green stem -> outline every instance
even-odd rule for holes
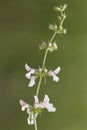
[[[52,43],[57,33],[58,32],[54,32],[54,33],[51,38],[49,42]]]
[[[35,117],[35,125],[34,123],[35,127],[35,130],[37,130],[37,122]]]
[[[42,79],[42,75],[41,74],[39,81],[36,92],[36,95],[38,98],[40,87]]]
[[[36,96],[40,95],[39,94],[40,86],[41,86],[42,78],[43,77],[42,73],[41,73],[40,77],[37,88],[36,92]],[[46,49],[44,57],[42,67],[42,71],[45,67],[45,65],[48,52],[48,49]],[[51,42],[52,43],[57,33],[55,31],[51,38],[49,42]]]
[[[62,10],[61,12],[61,17],[62,19],[60,23],[59,27],[62,27],[65,19],[66,17],[65,18]]]
[[[37,88],[36,93],[37,98],[39,94],[39,93],[42,80],[43,76],[43,73],[41,73],[40,77]],[[48,52],[48,49],[46,49],[44,57],[42,67],[42,71],[45,67],[45,65]],[[57,33],[55,31],[51,38],[49,42],[51,42],[52,43]],[[37,130],[37,122],[35,117],[35,130]]]
[[[48,51],[48,49],[46,49],[46,50],[43,61],[42,68],[43,69],[44,69],[46,60],[47,55]]]
[[[42,79],[43,75],[42,77],[42,73],[40,76],[39,82],[37,87],[36,96],[38,96],[39,92]],[[42,71],[44,69],[46,60],[47,55],[48,51],[48,50],[47,48],[44,56],[42,67]]]

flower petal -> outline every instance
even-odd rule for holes
[[[33,75],[35,72],[35,70],[33,69],[29,69],[31,70],[27,73],[26,73],[25,77],[29,79],[30,79],[32,73]]]
[[[61,68],[59,67],[53,71],[56,75],[57,74],[60,72]]]
[[[39,100],[37,96],[35,96],[33,97],[37,99],[35,99],[35,105],[34,103],[35,108],[47,109],[49,112],[55,112],[56,110],[56,109],[53,105],[52,103],[49,103],[49,99],[48,95],[45,95],[44,100],[41,102],[39,102]]]
[[[48,95],[45,95],[43,102],[48,103],[49,103],[49,99]]]
[[[53,81],[59,82],[57,81],[59,81],[59,77],[54,74],[53,77]]]
[[[22,108],[21,109],[22,111],[26,111],[24,110],[29,108],[29,104],[28,104],[22,100],[19,101],[19,102]]]
[[[31,76],[30,79],[29,85],[27,86],[32,87],[35,85],[35,79],[36,77],[35,76]]]
[[[32,125],[36,122],[35,121],[34,117],[35,119],[33,111],[30,111],[29,113],[28,120],[27,118],[28,125]]]
[[[52,106],[49,105],[47,108],[48,111],[51,112],[55,112],[56,110],[56,108]]]
[[[27,62],[25,65],[25,69],[28,71],[30,71],[31,68],[27,65]]]
[[[29,72],[27,73],[26,73],[25,77],[29,79],[31,75],[31,73]]]

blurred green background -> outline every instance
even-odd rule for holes
[[[0,130],[34,130],[34,126],[27,126],[27,116],[26,112],[22,112],[19,104],[19,100],[22,99],[30,103],[33,103],[33,96],[36,90],[36,86],[30,89],[27,86],[29,81],[25,77],[26,72],[24,68],[26,61],[31,67],[36,68],[42,64],[42,60],[44,53],[38,50],[38,44],[44,41],[48,41],[53,33],[48,30],[48,25],[55,22],[56,18],[56,14],[53,10],[53,7],[62,4],[67,3],[68,7],[66,12],[68,16],[64,26],[68,28],[67,36],[61,37],[56,37],[57,42],[59,45],[59,49],[53,53],[48,55],[46,64],[47,68],[51,69],[51,68],[55,69],[57,66],[61,66],[62,69],[59,75],[61,81],[57,84],[48,79],[46,85],[42,84],[42,88],[40,91],[40,98],[43,99],[45,93],[48,94],[51,100],[57,109],[57,112],[51,113],[46,112],[42,114],[42,115],[38,120],[38,130],[81,130],[87,130],[87,0],[28,0],[0,0]]]

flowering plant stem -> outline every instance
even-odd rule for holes
[[[42,72],[40,76],[40,77],[37,88],[36,93],[37,98],[39,94],[39,93],[42,80],[43,76]],[[46,49],[44,56],[42,67],[42,71],[45,67],[45,65],[48,52],[48,49]],[[55,31],[50,40],[51,43],[53,41],[57,33]],[[35,130],[37,130],[37,122],[35,117]]]
[[[36,92],[36,96],[40,95],[39,94],[41,84],[43,76],[42,72],[40,76],[40,77],[37,88]],[[45,67],[45,65],[48,52],[48,49],[46,49],[44,56],[42,67],[42,71]],[[57,33],[58,32],[54,32],[51,38],[49,43],[52,43]]]
[[[35,130],[37,130],[37,122],[35,117],[35,122],[34,127],[35,125]]]
[[[48,28],[54,32],[51,38],[47,43],[43,42],[39,47],[40,49],[44,49],[45,51],[44,58],[43,56],[42,68],[36,69],[30,67],[26,62],[25,67],[25,68],[27,72],[25,76],[28,80],[29,78],[29,82],[28,86],[31,87],[33,87],[35,85],[35,81],[39,76],[39,79],[35,95],[34,96],[34,103],[32,107],[32,105],[27,103],[21,99],[19,103],[20,103],[21,107],[22,112],[23,111],[27,110],[26,111],[28,115],[28,118],[27,119],[28,125],[34,125],[35,130],[37,130],[37,120],[38,114],[39,116],[42,112],[42,109],[47,109],[48,112],[55,112],[56,110],[56,108],[52,105],[54,104],[50,103],[50,99],[46,93],[42,102],[38,100],[40,99],[38,98],[40,90],[41,87],[42,79],[47,77],[49,77],[47,76],[52,77],[53,81],[57,82],[59,81],[59,77],[56,75],[60,72],[61,68],[59,67],[58,67],[54,70],[47,70],[46,67],[46,61],[48,52],[54,52],[52,51],[57,50],[57,45],[55,41],[54,40],[54,39],[57,33],[58,34],[66,34],[66,30],[63,26],[64,21],[66,17],[65,12],[65,10],[67,6],[65,3],[63,6],[61,4],[60,7],[55,7],[55,11],[58,12],[60,12],[60,16],[59,14],[58,19],[59,20],[58,24],[52,24],[54,25],[50,24]]]

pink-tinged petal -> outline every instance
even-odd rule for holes
[[[29,71],[28,73],[26,73],[25,77],[29,79],[31,75]]]
[[[30,71],[31,68],[27,65],[27,62],[25,65],[25,69],[28,71]]]
[[[29,105],[27,103],[22,100],[19,101],[19,102],[21,106],[25,106],[26,104]]]
[[[50,74],[48,75],[53,77],[53,81],[59,82],[57,81],[59,81],[59,77],[56,75],[60,72],[61,68],[59,67],[53,71],[48,71],[50,72],[47,74]]]
[[[49,95],[45,95],[43,102],[41,103],[43,107],[44,108],[45,108],[50,112],[55,112],[55,108],[54,108],[52,103],[49,103],[49,99],[50,100],[48,96]]]
[[[60,72],[61,68],[59,67],[53,71],[56,75],[57,74]]]
[[[49,99],[48,95],[45,95],[44,100],[41,102],[39,102],[39,98],[38,100],[37,96],[35,96],[33,97],[37,99],[34,100],[36,100],[34,105],[36,109],[37,108],[46,109],[50,112],[55,112],[56,110],[56,109],[53,105],[52,103],[49,103]]]
[[[29,79],[30,79],[31,75],[35,73],[35,71],[36,70],[32,69],[27,73],[26,73],[25,77]]]
[[[28,86],[31,87],[33,87],[35,84],[35,78],[37,77],[33,76],[31,78],[30,76],[30,81]]]
[[[35,73],[35,69],[31,69],[30,74],[34,74]]]
[[[49,112],[55,112],[56,110],[56,108],[52,106],[48,106],[47,109]]]
[[[35,102],[35,104],[38,104],[39,102],[39,100],[37,96],[34,96]]]
[[[45,95],[43,102],[48,103],[49,103],[49,99],[48,95]]]
[[[21,110],[24,111],[26,111],[24,110],[29,108],[29,104],[28,104],[22,100],[19,101],[19,102],[21,106]]]
[[[54,74],[53,77],[53,81],[59,82],[57,81],[59,81],[59,77]]]

